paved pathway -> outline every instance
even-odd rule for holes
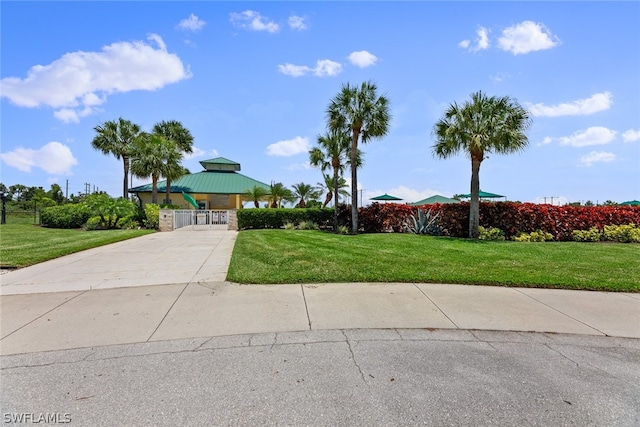
[[[150,235],[86,251],[1,275],[0,354],[4,355],[109,345],[244,334],[354,329],[450,329],[538,332],[640,338],[640,294],[553,290],[435,284],[373,283],[277,285],[240,285],[224,281],[236,234],[230,231],[177,231]]]

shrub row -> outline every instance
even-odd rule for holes
[[[525,233],[550,233],[555,241],[573,241],[573,230],[587,230],[593,227],[603,231],[606,225],[640,224],[640,207],[634,206],[557,206],[528,203],[506,202],[480,202],[480,225],[486,228],[497,228],[503,231],[507,240]],[[431,210],[433,214],[439,213],[437,224],[443,228],[443,234],[454,237],[468,237],[470,203],[464,202],[457,204],[437,204],[415,207],[404,204],[383,204],[375,203],[359,209],[359,229],[365,232],[402,232],[402,225],[409,216],[416,213],[417,209]],[[348,206],[343,205],[339,206],[339,220],[350,227],[350,211]]]
[[[238,227],[244,229],[282,228],[286,223],[298,224],[302,222],[312,222],[321,227],[329,227],[333,222],[333,209],[311,208],[307,209],[303,208],[265,208],[263,209],[242,209],[237,211]]]
[[[588,230],[573,230],[573,237],[575,241],[587,242],[610,241],[625,243],[640,243],[640,225],[632,224],[628,224],[626,225],[605,225],[603,229],[598,229],[597,227],[593,227]]]
[[[42,209],[40,213],[41,224],[46,227],[71,229],[76,228],[81,228],[88,221],[92,214],[85,204],[64,204],[66,205],[55,206]]]

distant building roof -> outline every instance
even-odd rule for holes
[[[417,202],[411,203],[412,206],[419,206],[427,204],[432,204],[439,203],[443,204],[460,203],[460,200],[449,198],[439,195],[435,195],[428,198],[421,200]]]
[[[240,168],[240,164],[224,158],[221,157],[200,162],[206,170],[196,173],[185,175],[175,180],[171,180],[171,193],[179,193],[183,192],[188,193],[211,194],[242,194],[256,186],[262,187],[269,191],[271,186],[251,178],[237,172]],[[152,192],[152,184],[148,184],[129,189],[130,193],[148,193]],[[157,191],[161,193],[166,191],[166,181],[159,181],[157,185]]]

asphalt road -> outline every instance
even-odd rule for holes
[[[640,421],[640,339],[563,334],[427,329],[355,329],[239,335],[142,343],[2,356],[2,390],[0,403],[4,425],[12,425],[17,418],[36,420],[55,416],[59,424],[86,426],[166,426],[170,425],[221,426],[287,425],[335,426],[339,425],[376,426],[639,426]]]

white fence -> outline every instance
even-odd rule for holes
[[[180,228],[189,227],[193,230],[212,230],[210,229],[224,230],[228,230],[229,213],[225,210],[175,210],[173,213],[173,229],[176,230]]]

